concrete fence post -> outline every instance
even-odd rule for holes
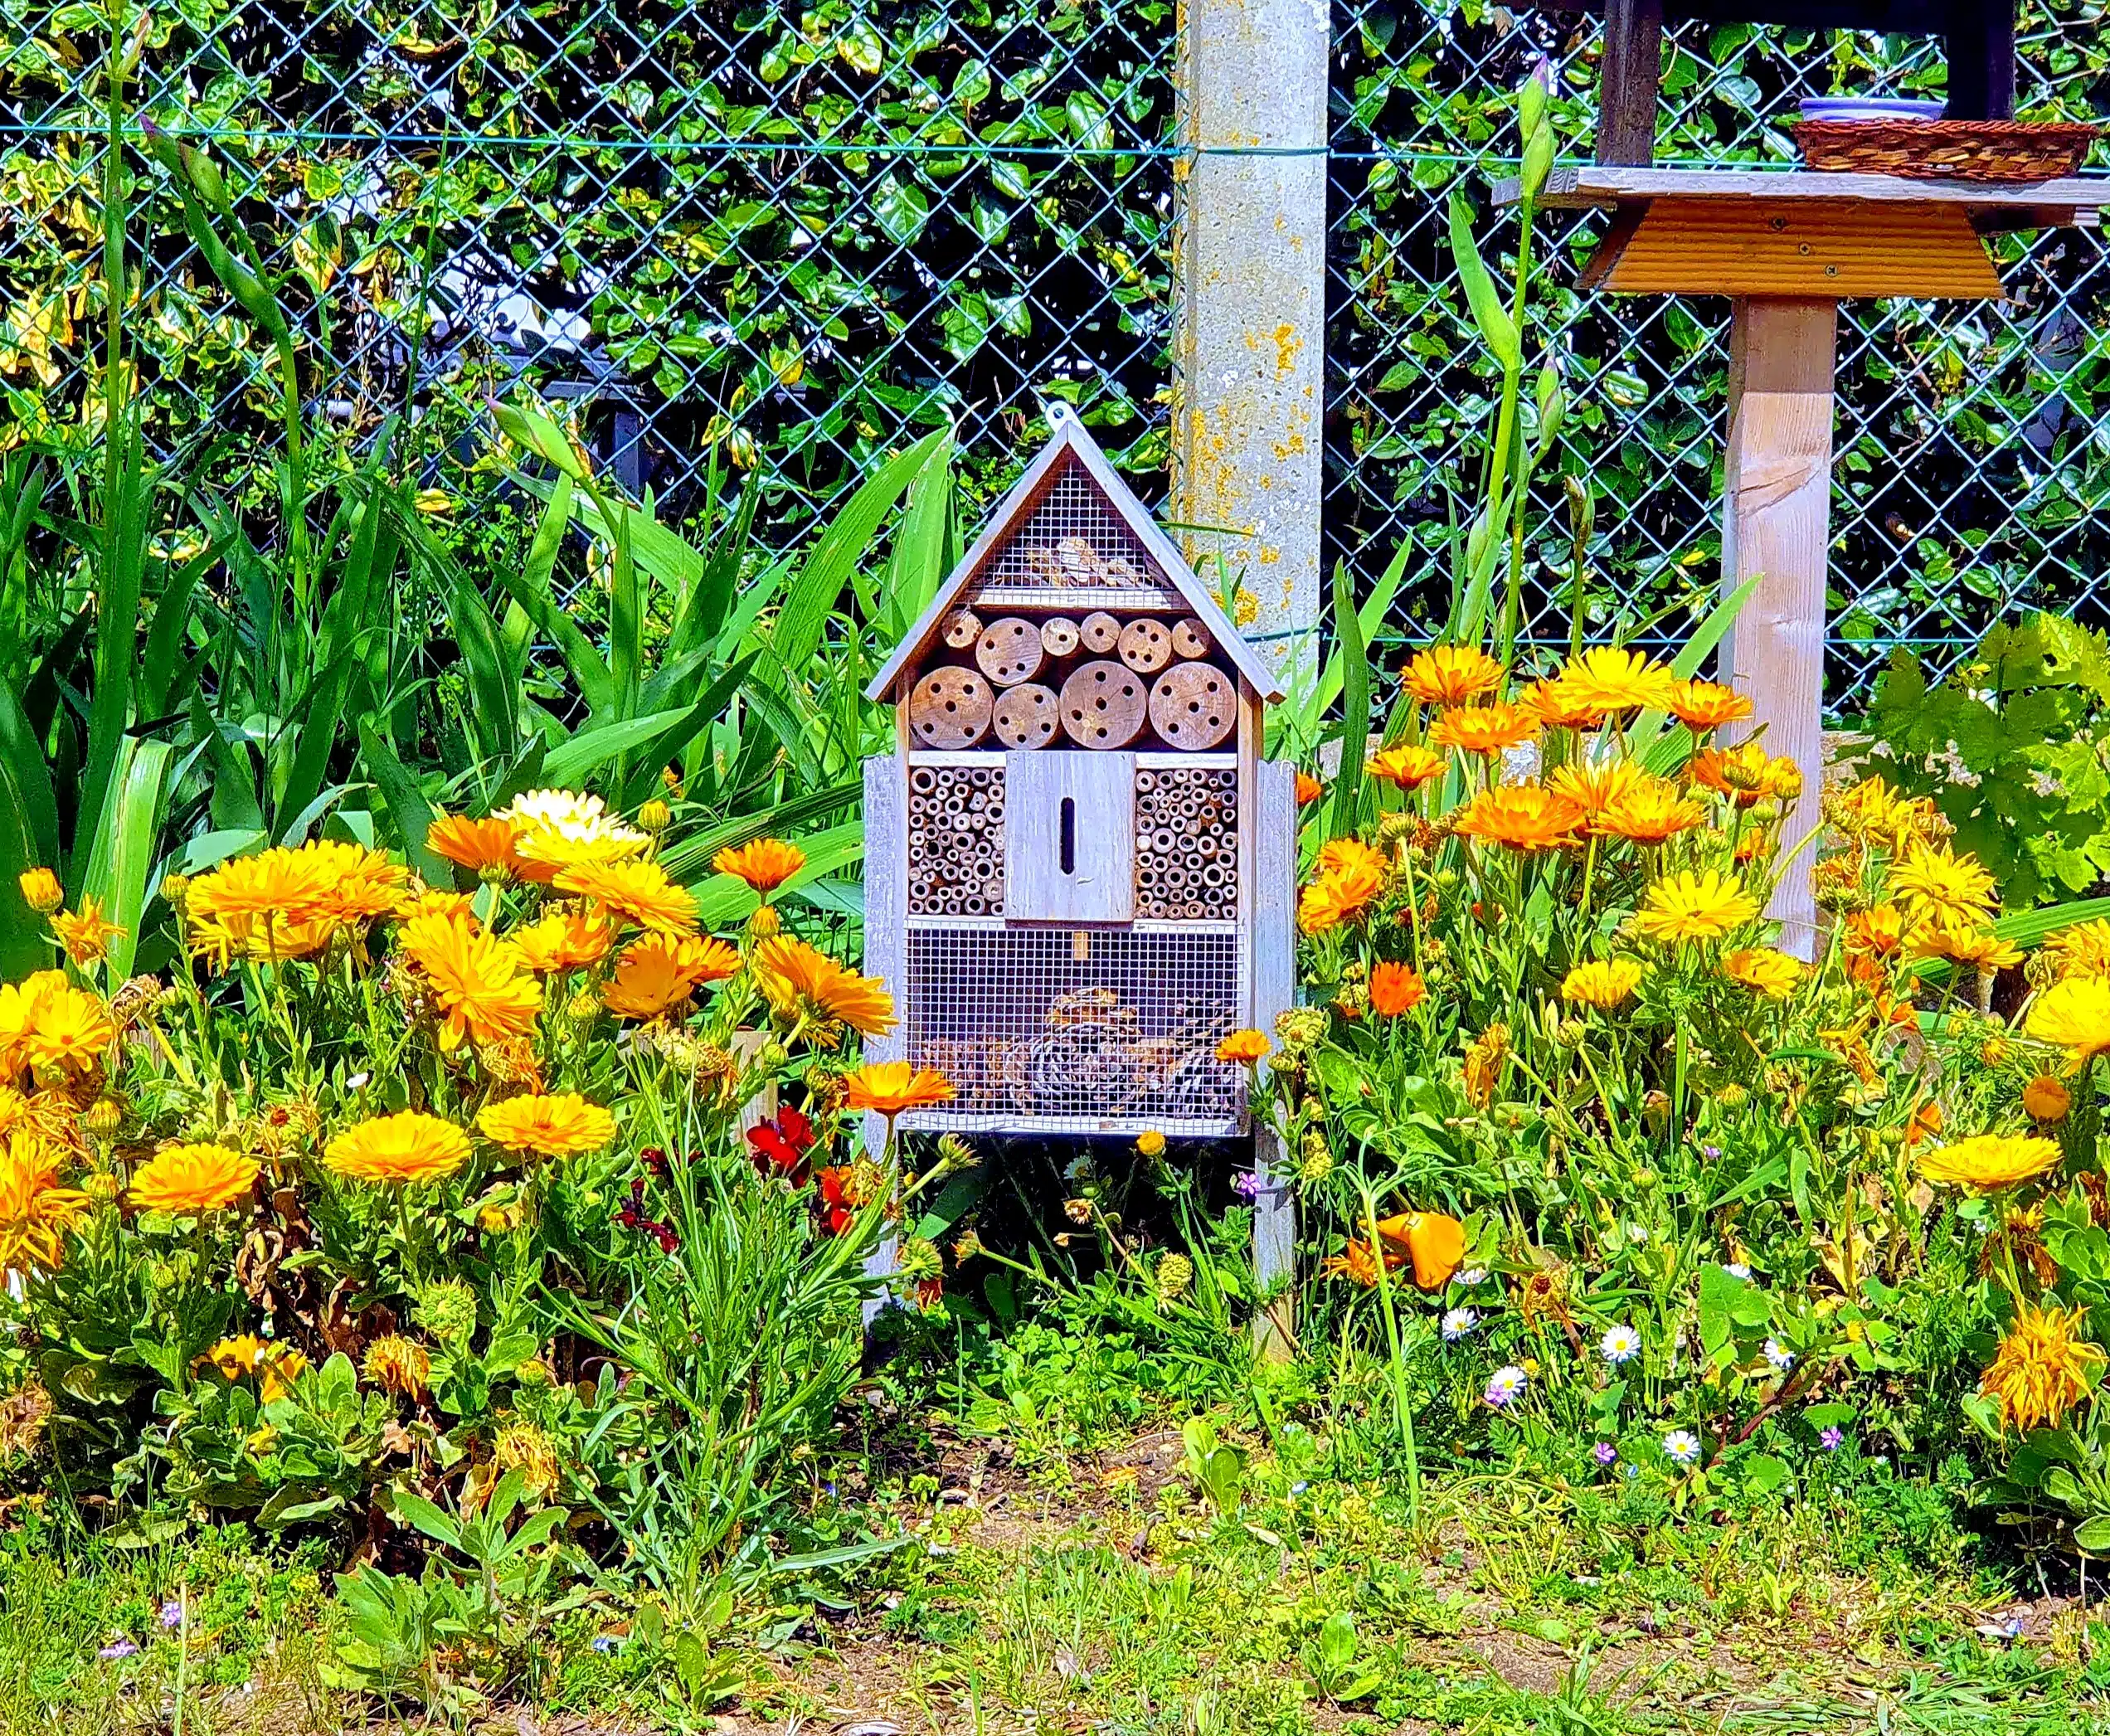
[[[1315,669],[1320,599],[1320,516],[1322,482],[1330,11],[1325,0],[1185,0],[1179,38],[1179,141],[1193,154],[1181,159],[1174,273],[1177,313],[1173,402],[1173,519],[1210,531],[1181,531],[1184,554],[1208,577],[1216,555],[1261,601],[1255,627],[1293,692],[1300,669]]]

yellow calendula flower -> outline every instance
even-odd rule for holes
[[[429,1390],[431,1372],[429,1351],[419,1343],[394,1333],[375,1339],[366,1348],[361,1371],[367,1382],[387,1392],[415,1398]]]
[[[1886,878],[1886,889],[1908,916],[1968,927],[1982,925],[1995,902],[1996,891],[1991,875],[1972,858],[1956,856],[1951,850],[1918,844],[1892,865]]]
[[[644,1020],[659,1018],[688,1000],[698,986],[732,977],[740,968],[739,954],[721,940],[647,935],[625,949],[618,958],[615,971],[602,991],[604,1004],[620,1019]]]
[[[1706,816],[1699,804],[1680,793],[1676,787],[1661,780],[1646,779],[1614,796],[1595,817],[1595,829],[1603,835],[1619,837],[1646,846],[1660,845],[1675,835],[1704,824]]]
[[[1519,703],[1539,718],[1544,727],[1578,730],[1596,727],[1609,713],[1597,690],[1559,677],[1536,682],[1520,694]]]
[[[1751,718],[1755,712],[1753,700],[1729,688],[1712,682],[1689,679],[1676,682],[1665,708],[1696,735],[1704,735],[1729,722]]]
[[[2020,1097],[2025,1112],[2039,1122],[2054,1122],[2064,1119],[2070,1112],[2072,1100],[2069,1090],[2060,1080],[2048,1074],[2039,1074],[2027,1082]]]
[[[424,975],[445,1017],[440,1034],[442,1048],[453,1049],[466,1038],[481,1046],[523,1038],[532,1025],[543,997],[541,982],[526,970],[519,951],[457,914],[416,917],[402,926],[400,943],[402,954]]]
[[[486,1106],[478,1116],[478,1128],[495,1143],[515,1152],[560,1157],[600,1150],[613,1139],[616,1126],[611,1112],[573,1092],[550,1095],[532,1094],[513,1097]]]
[[[1944,958],[1963,966],[1996,970],[2019,964],[2024,956],[2020,948],[1981,924],[1945,918],[1929,922],[1916,930],[1912,938],[1913,951],[1919,956]]]
[[[2057,982],[2041,992],[2031,1004],[2024,1028],[2031,1038],[2064,1048],[2076,1064],[2085,1065],[2097,1055],[2110,1049],[2110,979],[2093,976],[2073,976]]]
[[[852,970],[793,936],[776,936],[757,942],[751,956],[751,966],[756,983],[780,1018],[795,1020],[802,1011],[822,1020],[839,1021],[866,1036],[882,1035],[897,1023],[892,996],[882,983]]]
[[[1607,1013],[1617,1008],[1632,996],[1646,976],[1645,967],[1636,960],[1622,960],[1587,961],[1571,969],[1563,980],[1560,992],[1564,1000]]]
[[[117,1028],[105,1003],[94,994],[61,980],[48,984],[36,999],[29,1028],[21,1042],[22,1053],[33,1067],[76,1073],[90,1073],[100,1062],[117,1037]]]
[[[1601,818],[1607,809],[1646,782],[1646,776],[1626,760],[1610,759],[1588,762],[1570,762],[1556,768],[1547,780],[1548,788],[1577,803],[1591,819],[1592,830],[1602,830]]]
[[[469,1140],[460,1129],[436,1117],[416,1111],[406,1111],[362,1122],[333,1138],[325,1150],[324,1162],[334,1173],[349,1179],[384,1184],[423,1184],[443,1179],[458,1169],[470,1155]]]
[[[575,864],[559,868],[553,881],[557,888],[586,898],[610,913],[649,931],[675,936],[693,936],[698,926],[698,907],[694,894],[671,880],[659,863],[649,859]]]
[[[1462,1063],[1462,1081],[1465,1094],[1476,1108],[1484,1111],[1490,1107],[1500,1083],[1510,1049],[1510,1030],[1505,1023],[1495,1022],[1485,1028],[1467,1047]]]
[[[261,1167],[256,1160],[213,1143],[186,1143],[165,1147],[135,1174],[126,1193],[134,1208],[182,1215],[221,1210],[250,1194]]]
[[[1447,708],[1464,705],[1495,691],[1504,673],[1501,664],[1476,646],[1445,645],[1431,646],[1415,654],[1403,671],[1403,683],[1409,695],[1425,704]]]
[[[1922,1177],[1929,1182],[1961,1186],[1975,1192],[1991,1192],[2041,1174],[2059,1163],[2059,1149],[2054,1142],[2033,1135],[1975,1135],[1943,1146],[1928,1146],[1918,1152],[1918,1166]]]
[[[934,1106],[950,1100],[955,1095],[953,1086],[942,1072],[899,1061],[866,1063],[847,1077],[845,1101],[849,1109],[873,1111],[890,1120],[912,1109]]]
[[[1783,999],[1791,995],[1804,974],[1803,963],[1787,954],[1769,946],[1733,949],[1722,956],[1722,974],[1756,994],[1769,999]]]
[[[1677,678],[1667,666],[1651,662],[1644,654],[1620,648],[1600,647],[1583,652],[1563,669],[1558,678],[1577,697],[1601,708],[1607,714],[1641,709],[1667,710],[1677,688]]]
[[[1441,712],[1429,732],[1432,744],[1471,753],[1495,755],[1538,737],[1542,727],[1539,717],[1514,705],[1500,702]]]
[[[2041,951],[2052,964],[2058,980],[2079,976],[2110,977],[2110,920],[2100,919],[2063,928],[2047,938]]]
[[[1687,868],[1664,878],[1651,887],[1634,921],[1636,931],[1660,943],[1671,946],[1687,941],[1713,941],[1722,938],[1753,920],[1758,913],[1758,903],[1736,880],[1709,869],[1699,873]]]
[[[1364,914],[1383,894],[1385,878],[1382,870],[1361,863],[1349,863],[1335,870],[1321,873],[1301,891],[1297,912],[1298,928],[1307,936],[1317,936]]]
[[[592,966],[605,958],[615,942],[615,928],[604,912],[591,907],[571,907],[549,912],[536,921],[511,931],[504,938],[513,946],[524,968],[538,975],[557,974]]]
[[[14,1274],[59,1267],[63,1239],[90,1208],[90,1200],[85,1192],[58,1185],[59,1155],[32,1133],[11,1134],[0,1147],[0,1273]]]
[[[1981,1381],[1981,1393],[1998,1404],[2003,1425],[2025,1433],[2037,1427],[2056,1427],[2069,1410],[2084,1399],[2105,1359],[2104,1351],[2082,1338],[2085,1309],[2021,1306]]]
[[[496,817],[512,822],[516,832],[517,872],[520,878],[536,883],[550,884],[559,868],[592,863],[608,863],[642,855],[651,844],[649,835],[610,816],[599,797],[562,790],[542,790],[523,793]]]
[[[49,915],[59,909],[64,902],[63,888],[56,873],[47,867],[35,867],[17,876],[17,884],[25,902],[37,915]]]
[[[51,919],[52,934],[72,964],[84,968],[99,962],[106,957],[109,941],[126,931],[105,920],[100,902],[93,897],[84,897],[77,912],[58,912]]]

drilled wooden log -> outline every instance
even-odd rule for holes
[[[1122,630],[1116,644],[1121,661],[1140,673],[1150,674],[1165,668],[1172,660],[1171,634],[1162,621],[1147,617],[1130,620]]]
[[[1141,732],[1148,717],[1149,701],[1142,678],[1118,663],[1101,659],[1082,666],[1066,680],[1060,695],[1061,721],[1065,732],[1081,746],[1108,751],[1127,746]]]
[[[1150,722],[1162,740],[1176,749],[1190,751],[1204,751],[1219,745],[1236,727],[1237,693],[1231,678],[1209,664],[1191,662],[1177,664],[1160,676],[1151,690],[1149,704]]]
[[[997,738],[1007,746],[1019,749],[1039,749],[1053,742],[1060,728],[1060,705],[1056,692],[1041,683],[1028,683],[1009,688],[997,698],[992,712]]]
[[[1174,654],[1184,660],[1193,660],[1206,657],[1213,648],[1213,637],[1201,621],[1189,616],[1179,620],[1172,630],[1171,640]]]
[[[982,631],[982,622],[971,610],[962,608],[948,614],[941,625],[941,633],[945,644],[955,650],[966,650],[975,644]]]
[[[989,684],[978,672],[948,665],[931,671],[916,683],[910,699],[910,735],[918,746],[934,750],[955,751],[974,746],[989,732],[993,708],[993,694]]]
[[[1067,617],[1053,615],[1042,624],[1040,635],[1043,649],[1048,656],[1058,659],[1070,656],[1077,652],[1082,641],[1082,634],[1078,623]]]
[[[1080,642],[1082,649],[1096,656],[1106,656],[1116,651],[1121,630],[1120,622],[1112,615],[1104,611],[1095,611],[1085,617],[1080,626]]]
[[[1031,622],[1014,615],[1000,619],[986,626],[975,644],[975,654],[977,666],[998,688],[1007,688],[1030,680],[1038,671],[1043,658],[1039,631]]]

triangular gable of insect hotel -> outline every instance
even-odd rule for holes
[[[942,1071],[954,1096],[903,1119],[909,1128],[1228,1135],[1245,1126],[1245,1073],[1214,1054],[1229,1031],[1271,1017],[1288,999],[1296,815],[1291,768],[1260,762],[1264,704],[1281,697],[1276,678],[1067,410],[1057,410],[1051,437],[868,690],[897,706],[897,752],[867,761],[867,968],[888,982],[902,1023],[867,1053]]]

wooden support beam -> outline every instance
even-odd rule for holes
[[[1619,293],[1665,293],[1832,299],[1876,295],[2000,299],[2003,293],[1998,275],[1966,207],[1954,204],[1868,204],[1843,200],[1742,201],[1670,197],[1650,200],[1635,218],[1636,203],[1622,204],[1581,283]]]
[[[1792,757],[1802,770],[1803,791],[1787,818],[1784,835],[1792,848],[1818,822],[1823,766],[1821,704],[1826,628],[1826,583],[1836,303],[1828,300],[1745,298],[1733,303],[1723,514],[1723,586],[1727,595],[1753,578],[1759,582],[1719,647],[1719,676],[1754,700],[1756,716],[1743,734],[1761,729],[1768,751]],[[1813,956],[1816,930],[1808,850],[1788,868],[1767,913],[1783,925],[1782,947],[1806,959]]]
[[[899,1006],[903,999],[906,956],[907,839],[904,756],[871,756],[863,761],[865,849],[868,864],[885,864],[866,874],[864,973],[883,980]],[[862,1053],[868,1062],[906,1059],[907,1052],[905,1028],[897,1025],[892,1033],[865,1039]],[[867,1273],[883,1278],[896,1270],[899,1236],[891,1232],[875,1246],[866,1263]],[[887,1126],[883,1117],[868,1111],[862,1121],[865,1148],[877,1159],[882,1155]],[[883,1305],[883,1297],[874,1297],[863,1305],[863,1322],[868,1330]]]
[[[1660,88],[1664,0],[1607,0],[1601,75],[1601,99],[1597,142],[1597,161],[1605,165],[1644,166],[1652,163]]]
[[[1297,829],[1294,766],[1288,762],[1260,761],[1249,790],[1254,823],[1250,843],[1254,871],[1242,883],[1251,888],[1253,977],[1248,997],[1252,1025],[1271,1033],[1277,1015],[1294,1004]],[[1253,1254],[1256,1281],[1263,1289],[1295,1272],[1296,1226],[1294,1183],[1287,1170],[1291,1158],[1274,1126],[1255,1117],[1254,1161],[1261,1185],[1253,1202]],[[1295,1350],[1295,1296],[1286,1291],[1255,1324],[1257,1345],[1263,1356],[1286,1360]]]
[[[1945,118],[1954,119],[2010,119],[2015,115],[2016,82],[2014,7],[2010,4],[1986,4],[1981,0],[1949,0],[1946,46],[1950,83]]]

